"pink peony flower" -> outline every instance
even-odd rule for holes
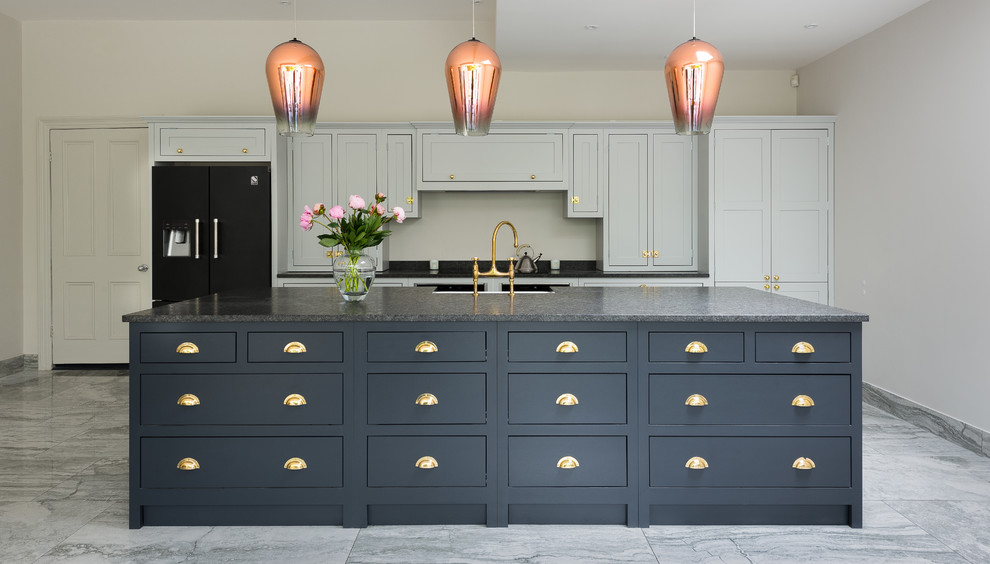
[[[395,207],[391,210],[394,216],[397,223],[402,223],[406,217],[406,213],[402,207]]]
[[[313,209],[313,215],[317,216],[323,214],[325,210],[325,207],[323,203],[316,203]]]
[[[349,199],[349,208],[356,210],[363,209],[366,204],[364,200],[360,196],[356,195],[351,195]]]
[[[305,231],[309,231],[312,227],[312,221],[313,217],[311,211],[305,211],[300,217],[300,227]]]
[[[378,192],[380,193],[376,193],[376,201],[384,201],[386,197],[385,194]]]
[[[304,205],[304,214],[309,214],[311,217],[314,213],[313,211],[308,205]]]
[[[380,204],[376,204],[375,208],[375,212],[379,215],[384,215],[385,211],[385,207]]]
[[[336,205],[329,209],[328,213],[331,218],[336,219],[342,219],[345,214],[343,209],[341,205]]]

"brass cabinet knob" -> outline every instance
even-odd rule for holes
[[[816,405],[811,397],[802,394],[795,397],[792,401],[791,405],[797,407],[810,407]]]
[[[564,456],[557,461],[556,466],[557,468],[566,469],[572,469],[576,468],[580,465],[578,460],[572,456]]]
[[[434,406],[439,403],[438,399],[434,394],[430,393],[422,393],[415,399],[415,404],[421,406]]]
[[[451,174],[450,176],[449,174],[449,177],[452,181],[455,177],[455,175]]]
[[[685,401],[685,405],[694,407],[705,406],[710,405],[706,397],[700,394],[691,394]]]
[[[773,278],[775,281],[779,281],[780,278],[779,275],[774,275]]]
[[[567,354],[579,352],[579,347],[573,342],[569,341],[566,341],[559,343],[555,350],[559,353],[563,353]]]
[[[249,152],[247,148],[242,148],[242,153],[246,154],[247,153]]]
[[[415,346],[415,352],[422,353],[433,353],[438,352],[438,347],[434,342],[430,341],[422,341]]]
[[[766,290],[770,290],[771,286],[769,284],[765,284],[767,285],[764,285],[764,289]]]
[[[284,463],[283,468],[289,470],[299,470],[306,469],[307,467],[306,461],[298,457],[294,457],[289,459]]]
[[[555,401],[556,405],[567,406],[571,406],[578,405],[579,401],[577,397],[570,393],[564,393],[557,397]]]
[[[660,254],[659,250],[653,250],[652,253],[652,257],[655,258],[659,258]]]
[[[302,343],[297,341],[293,341],[285,345],[282,352],[293,354],[306,353],[307,351],[306,346]]]
[[[580,198],[577,196],[573,196],[571,199],[571,203],[574,204],[579,204],[580,202]]]
[[[196,395],[192,394],[184,394],[177,399],[177,404],[181,406],[193,406],[200,405],[200,399]]]
[[[183,153],[183,149],[181,148],[177,148],[177,153]]]
[[[764,280],[769,281],[770,279],[770,275],[765,275],[764,278]]]
[[[691,458],[685,463],[685,467],[689,469],[696,470],[701,470],[709,467],[708,461],[701,457],[696,456]]]
[[[646,250],[642,251],[642,257],[645,258],[649,258],[650,256],[650,251]]]
[[[795,344],[792,348],[791,352],[798,354],[807,354],[814,353],[815,351],[814,347],[808,342],[801,341]]]
[[[535,179],[536,177],[535,173],[534,175],[533,173],[531,176],[531,179]]]
[[[437,460],[431,456],[424,456],[416,460],[415,467],[421,469],[436,469],[439,465]]]
[[[182,459],[178,462],[177,467],[179,470],[188,471],[200,469],[200,465],[196,459],[187,457]]]
[[[774,290],[780,290],[780,286],[779,285],[775,285],[773,286]]]
[[[198,347],[195,343],[189,342],[183,342],[176,347],[176,352],[180,354],[196,354],[200,352]]]
[[[697,341],[691,341],[685,348],[685,353],[699,354],[708,352],[708,348],[703,342]]]
[[[800,457],[796,459],[792,465],[792,468],[803,470],[809,470],[815,468],[815,464],[813,460],[809,458],[804,457]]]
[[[412,197],[408,197],[406,198],[406,202],[408,205],[412,205],[414,202],[414,198]]]
[[[296,406],[300,406],[308,404],[305,397],[300,394],[294,393],[285,397],[283,401],[283,405],[295,407]]]

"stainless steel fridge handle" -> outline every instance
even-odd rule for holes
[[[194,243],[194,259],[199,259],[200,257],[199,233],[200,231],[200,220],[195,218]]]
[[[218,222],[219,222],[218,218],[213,218],[213,243],[214,241],[213,250],[213,258],[216,259],[218,258]]]

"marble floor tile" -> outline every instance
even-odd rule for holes
[[[857,529],[841,526],[655,526],[643,531],[656,553],[659,562],[663,564],[768,563],[849,563],[953,563],[966,564],[966,560],[927,532],[882,502],[864,503],[864,528]]]
[[[128,459],[124,457],[100,460],[85,470],[63,481],[35,498],[36,501],[61,500],[127,501],[128,477]]]
[[[863,453],[863,500],[944,500],[981,501],[990,504],[990,482],[975,471],[969,470],[972,460],[967,456],[896,455]]]
[[[466,526],[376,526],[361,530],[348,559],[348,564],[411,562],[452,563],[602,564],[613,563],[657,563],[653,551],[640,529],[617,526],[564,526],[512,525],[506,528],[490,528]]]
[[[38,558],[77,531],[109,506],[109,502],[77,501],[46,501],[44,502],[0,502],[0,542],[2,561],[6,563],[34,562]]]
[[[953,550],[974,563],[990,563],[990,504],[982,502],[946,501],[891,501],[887,504],[913,522]]]

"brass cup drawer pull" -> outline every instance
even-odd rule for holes
[[[701,457],[696,456],[691,458],[685,463],[685,467],[689,469],[696,470],[702,470],[709,467],[708,461]]]
[[[183,342],[176,347],[176,352],[180,354],[196,354],[200,352],[198,347],[195,343],[191,342]]]
[[[568,341],[564,341],[559,344],[556,348],[556,352],[568,354],[573,353],[579,352],[579,348],[574,342]]]
[[[710,405],[706,397],[700,394],[691,394],[685,401],[685,405],[695,407],[705,406]]]
[[[283,352],[291,354],[298,354],[307,352],[306,346],[302,343],[297,341],[293,341],[285,345]]]
[[[811,407],[815,405],[813,399],[809,396],[801,394],[795,397],[792,401],[791,405],[797,407]]]
[[[200,399],[196,395],[192,394],[184,394],[177,399],[177,404],[184,407],[201,405]]]
[[[579,401],[577,397],[570,393],[564,393],[557,397],[555,401],[556,405],[565,406],[571,406],[578,405]]]
[[[431,456],[424,456],[416,460],[415,467],[421,469],[436,469],[439,465],[437,460]]]
[[[699,354],[708,352],[708,348],[703,342],[697,341],[691,341],[685,348],[685,352],[693,354]]]
[[[298,457],[294,457],[289,459],[284,463],[283,468],[289,470],[302,470],[307,468],[306,461]]]
[[[579,461],[575,457],[571,456],[564,456],[557,461],[556,466],[557,468],[566,469],[574,469],[580,466]]]
[[[283,401],[283,405],[293,407],[305,405],[308,403],[303,395],[294,393],[294,394],[287,395]]]
[[[798,354],[807,354],[814,353],[815,351],[814,347],[808,342],[801,341],[797,343],[792,347],[791,352]]]
[[[815,468],[815,464],[813,460],[809,458],[804,457],[800,457],[796,459],[792,465],[792,468],[803,470],[809,470]]]
[[[433,406],[438,405],[439,402],[437,397],[431,393],[422,393],[415,399],[415,404],[421,406]]]
[[[430,341],[422,341],[415,346],[415,352],[420,353],[433,353],[438,352],[438,347],[434,342]]]
[[[178,462],[177,467],[179,470],[188,471],[200,469],[200,465],[196,459],[187,457],[182,459]]]

